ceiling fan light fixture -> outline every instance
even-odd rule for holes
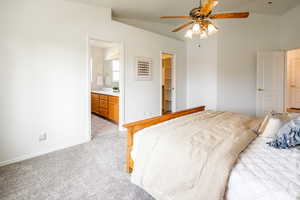
[[[193,31],[194,30],[191,29],[187,30],[187,31],[185,35],[186,38],[188,38],[192,39],[193,35]]]
[[[199,23],[195,23],[193,26],[192,30],[194,34],[200,34],[201,30],[200,24]]]
[[[210,35],[214,34],[218,32],[218,28],[214,25],[213,24],[209,24],[207,28],[207,32],[209,36]]]
[[[250,13],[248,12],[244,12],[222,13],[213,13],[215,9],[215,8],[218,4],[219,0],[203,0],[202,4],[202,0],[200,0],[200,4],[199,7],[193,8],[190,12],[188,16],[163,16],[160,18],[167,19],[190,19],[188,22],[184,23],[172,30],[172,32],[177,32],[188,27],[193,26],[186,32],[185,37],[191,39],[196,35],[200,36],[200,39],[204,39],[213,34],[217,33],[219,30],[214,24],[211,20],[222,19],[237,19],[248,18]],[[269,3],[270,5],[273,0],[267,0],[271,3]]]
[[[201,31],[200,35],[200,39],[204,39],[208,38],[208,35],[206,31]]]
[[[214,1],[213,3],[213,7],[216,7],[217,6],[219,2],[218,1]]]

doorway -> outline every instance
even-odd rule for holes
[[[90,111],[89,113],[91,121],[91,138],[97,137],[98,135],[118,133],[119,128],[123,120],[121,112],[124,107],[122,106],[123,100],[123,85],[122,72],[123,60],[122,45],[121,43],[105,41],[93,38],[88,38],[88,66],[90,74],[89,79],[89,83],[90,89],[89,93],[90,99]]]
[[[271,111],[280,112],[293,112],[300,113],[300,49],[293,49],[295,50],[283,51],[264,51],[258,52],[257,63],[257,80],[256,103],[256,116],[263,116],[267,113]]]
[[[259,51],[257,58],[257,73],[256,108],[256,116],[265,116],[266,113],[273,111],[280,112],[284,112],[284,77],[285,55],[285,51]]]
[[[175,87],[175,55],[170,53],[162,52],[161,55],[161,113],[163,114],[167,114],[173,112],[175,112],[176,108]]]
[[[285,107],[287,112],[296,112],[300,113],[300,49],[294,49],[296,50],[291,50],[287,52],[287,56],[286,75],[286,103]]]

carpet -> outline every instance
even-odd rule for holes
[[[92,132],[93,138],[91,142],[79,145],[21,162],[2,167],[0,169],[0,199],[3,200],[154,200],[151,196],[130,182],[130,175],[125,172],[126,134],[118,132],[117,126],[99,117],[92,115]]]

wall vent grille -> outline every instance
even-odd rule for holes
[[[146,81],[147,80],[151,80],[152,78],[152,59],[150,58],[141,57],[137,57],[136,60],[137,76],[137,80],[142,80]]]

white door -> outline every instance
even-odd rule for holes
[[[271,111],[283,112],[284,108],[284,79],[285,57],[285,51],[271,51],[269,52],[258,52],[257,65],[257,81],[256,104],[256,116],[262,116]]]
[[[292,108],[300,108],[300,54],[299,56],[295,55],[288,58],[289,59],[288,64],[288,81],[289,99],[289,107]]]

